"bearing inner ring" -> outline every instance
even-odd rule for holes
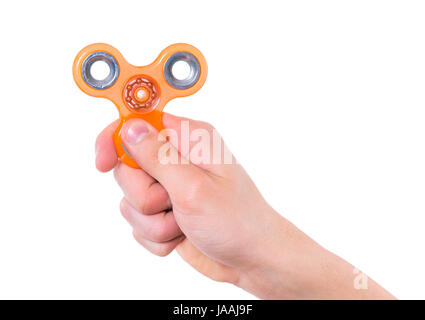
[[[119,67],[117,62],[115,58],[110,54],[105,52],[99,51],[91,54],[84,60],[81,71],[83,79],[89,86],[95,89],[106,89],[112,86],[116,81],[118,77],[119,73]],[[108,65],[109,69],[109,73],[106,78],[99,80],[94,78],[91,73],[91,68],[95,62],[99,61],[103,61]]]
[[[181,51],[173,54],[169,57],[164,65],[163,72],[165,78],[168,84],[177,89],[187,89],[193,86],[198,80],[200,76],[200,64],[196,57],[192,54],[188,52]],[[185,79],[177,79],[173,74],[172,70],[175,63],[180,61],[184,61],[188,64],[190,69],[189,74]]]

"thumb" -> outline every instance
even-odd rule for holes
[[[125,122],[121,130],[121,137],[125,147],[129,154],[137,163],[140,167],[164,186],[164,188],[170,191],[177,190],[181,187],[182,182],[186,181],[190,181],[198,175],[202,173],[202,169],[193,165],[179,153],[177,149],[166,140],[157,130],[144,120],[136,118]]]

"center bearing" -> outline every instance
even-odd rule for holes
[[[144,75],[139,75],[130,79],[126,84],[123,91],[123,98],[128,107],[136,111],[142,112],[146,112],[150,111],[154,109],[158,103],[159,99],[159,90],[157,86],[154,81],[150,78]]]

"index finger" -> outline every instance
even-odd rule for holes
[[[116,120],[106,127],[98,136],[96,140],[95,148],[96,154],[96,166],[99,171],[103,172],[107,172],[113,169],[118,163],[118,159],[113,140],[113,135],[119,123],[119,120]]]

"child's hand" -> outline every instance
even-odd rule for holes
[[[137,241],[152,253],[162,256],[169,254],[176,247],[179,254],[198,271],[215,280],[233,283],[263,298],[312,298],[379,297],[387,293],[369,279],[369,286],[378,291],[358,292],[353,287],[353,267],[322,248],[273,210],[265,201],[249,177],[240,165],[235,163],[225,164],[222,159],[214,158],[217,154],[213,146],[213,137],[221,139],[209,124],[164,114],[163,121],[165,128],[174,130],[177,136],[171,135],[168,143],[156,130],[143,120],[135,119],[126,122],[122,130],[122,137],[126,149],[142,169],[133,169],[118,161],[112,141],[112,135],[117,123],[113,123],[99,135],[96,145],[96,166],[101,171],[108,171],[114,168],[115,176],[125,195],[121,203],[121,212],[133,228],[133,234]],[[181,126],[188,124],[192,133],[207,140],[189,142],[189,137],[181,137]],[[200,162],[198,150],[203,146],[208,152]],[[177,163],[163,163],[173,158],[172,154],[178,155]],[[188,148],[183,147],[187,142]]]

